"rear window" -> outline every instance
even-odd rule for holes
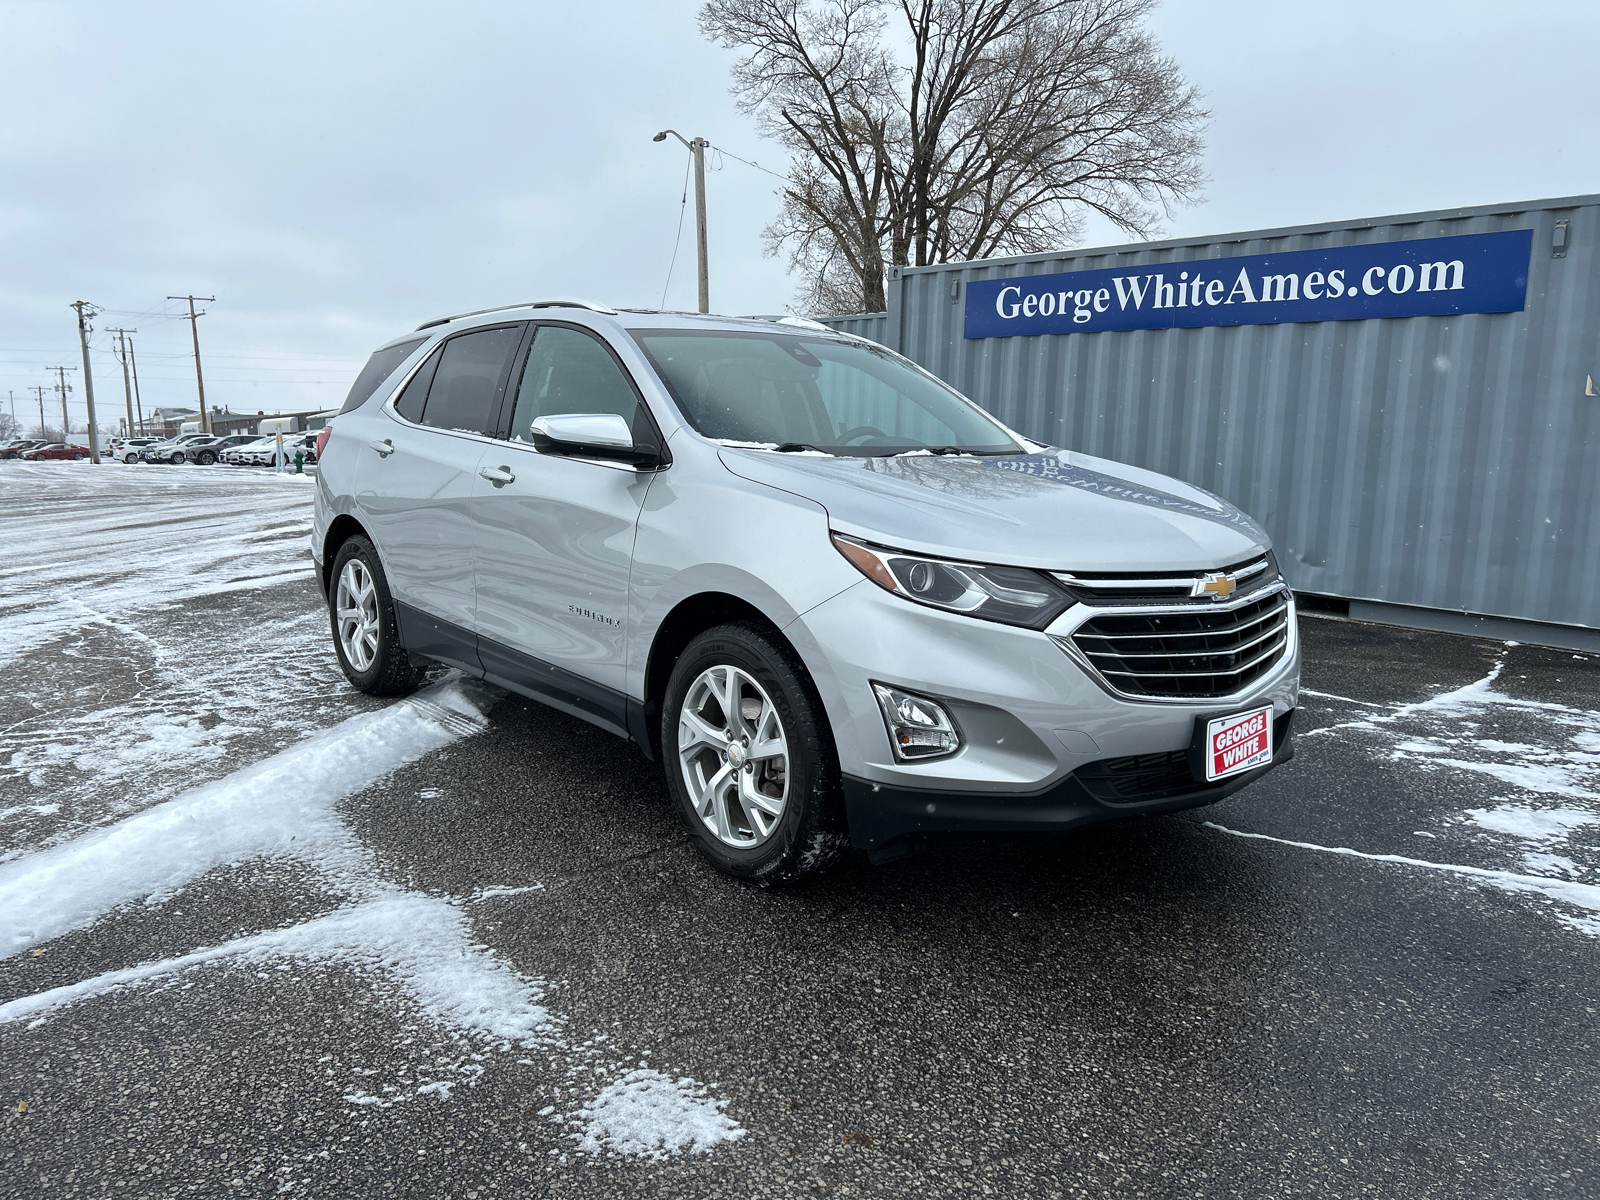
[[[360,407],[372,396],[379,386],[413,352],[426,341],[427,337],[421,337],[378,350],[373,354],[356,379],[340,411],[344,413]]]

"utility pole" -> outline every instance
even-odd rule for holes
[[[695,180],[698,283],[698,312],[709,313],[709,292],[704,152],[710,145],[706,139],[698,137],[686,141],[676,130],[668,129],[657,133],[652,140],[656,142],[664,141],[668,134],[675,137],[690,150],[693,160]]]
[[[30,389],[35,391],[39,405],[40,419],[39,432],[42,439],[45,430],[44,402],[43,397],[48,388],[42,385],[35,385]]]
[[[146,435],[145,424],[142,412],[142,403],[139,386],[136,357],[133,341],[129,337],[127,344],[129,363],[132,372],[134,395],[134,401],[138,417],[140,437]]]
[[[137,329],[108,328],[107,332],[116,335],[118,347],[116,354],[123,371],[128,434],[129,438],[136,436],[135,432],[133,403],[129,375],[128,348],[126,341],[126,335],[137,332]]]
[[[89,356],[88,339],[91,327],[88,321],[101,310],[91,304],[82,300],[71,303],[77,314],[83,368],[85,376],[85,388],[88,419],[88,432],[91,462],[97,466],[100,462],[97,423],[91,368]]]
[[[70,392],[70,385],[65,379],[65,372],[78,368],[57,366],[46,369],[56,371],[58,375],[58,382],[54,389],[58,392],[61,398],[63,417],[63,442],[65,443],[70,435],[70,419],[67,398]]]
[[[206,406],[197,329],[197,317],[206,313],[195,311],[195,301],[200,300],[215,303],[215,297],[177,296],[168,295],[167,299],[183,299],[188,301],[194,351],[200,414],[200,432],[210,433],[210,421]]]

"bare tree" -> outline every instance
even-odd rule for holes
[[[1162,55],[1143,22],[1156,0],[707,0],[699,20],[705,36],[743,54],[734,67],[734,95],[764,133],[784,143],[793,160],[780,215],[767,232],[771,254],[784,248],[806,282],[802,300],[813,311],[877,311],[885,307],[885,264],[924,265],[1064,247],[1080,239],[1085,211],[1097,211],[1133,236],[1147,236],[1174,203],[1194,200],[1203,184],[1201,131],[1209,115],[1172,60]]]

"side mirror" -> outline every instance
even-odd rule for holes
[[[537,417],[531,424],[531,442],[539,452],[557,455],[610,459],[640,465],[654,464],[660,456],[654,447],[636,447],[629,421],[616,414],[599,413],[595,414],[563,414]]]

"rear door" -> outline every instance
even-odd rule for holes
[[[443,342],[384,411],[384,421],[374,423],[357,472],[357,499],[379,551],[398,608],[404,644],[419,653],[477,671],[481,669],[474,644],[475,597],[472,503],[480,460],[491,445],[509,369],[526,327],[522,322],[464,332]]]
[[[629,578],[637,520],[654,473],[623,464],[540,453],[530,444],[529,428],[536,417],[573,413],[615,413],[633,422],[636,442],[661,439],[627,371],[601,337],[576,325],[540,322],[515,368],[507,394],[505,434],[482,461],[483,473],[476,481],[475,559],[478,588],[479,651],[487,678],[534,694],[560,708],[622,732]]]

